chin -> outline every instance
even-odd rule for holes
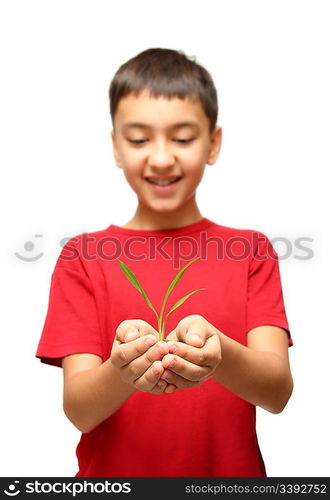
[[[167,213],[171,213],[176,212],[179,208],[180,210],[180,206],[176,206],[168,204],[169,205],[165,205],[155,206],[149,205],[149,208],[154,212],[159,213],[163,213],[163,214]]]

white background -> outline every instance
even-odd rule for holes
[[[51,274],[59,253],[62,238],[126,223],[135,211],[136,197],[113,160],[110,139],[111,124],[109,114],[108,85],[119,65],[146,48],[161,47],[180,49],[206,67],[212,75],[218,90],[220,107],[219,123],[223,128],[223,146],[217,165],[207,167],[198,192],[198,204],[203,215],[222,225],[260,230],[270,238],[285,237],[294,245],[291,255],[280,263],[285,304],[294,344],[289,351],[295,387],[291,398],[283,413],[276,415],[257,408],[257,427],[259,442],[269,476],[329,476],[329,380],[327,367],[329,356],[329,227],[325,201],[328,196],[329,146],[329,1],[278,0],[130,1],[26,1],[1,1],[0,16],[1,77],[0,83],[1,157],[1,347],[1,476],[74,476],[77,471],[75,448],[81,435],[64,415],[62,408],[62,369],[42,364],[34,357],[46,315]],[[313,249],[313,259],[298,260],[307,254],[294,246],[298,237],[312,238],[305,246]],[[28,258],[43,253],[36,262],[24,262],[15,256],[15,251]],[[285,245],[274,245],[280,255],[286,250]],[[23,249],[28,240],[34,244],[34,250]]]

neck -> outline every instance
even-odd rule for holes
[[[156,212],[139,203],[135,213],[132,219],[122,227],[130,229],[151,230],[173,229],[186,226],[200,221],[203,217],[194,199],[194,203],[190,203],[190,204],[180,208],[180,210],[173,212]]]

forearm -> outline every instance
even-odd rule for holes
[[[240,397],[257,406],[259,406],[273,413],[278,413],[282,411],[291,395],[293,387],[293,383],[291,373],[285,361],[277,353],[256,351],[235,341],[221,332],[219,332],[221,344],[222,355],[222,359],[213,376],[214,379]]]
[[[102,364],[95,368],[78,372],[71,376],[69,383],[64,384],[63,404],[64,412],[69,419],[81,432],[85,433],[89,432],[119,409],[124,402],[137,390],[134,387],[122,381],[116,370],[109,359]]]

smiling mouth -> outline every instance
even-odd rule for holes
[[[147,181],[152,184],[163,187],[173,184],[179,181],[183,177],[177,177],[171,180],[157,179],[146,178]]]

